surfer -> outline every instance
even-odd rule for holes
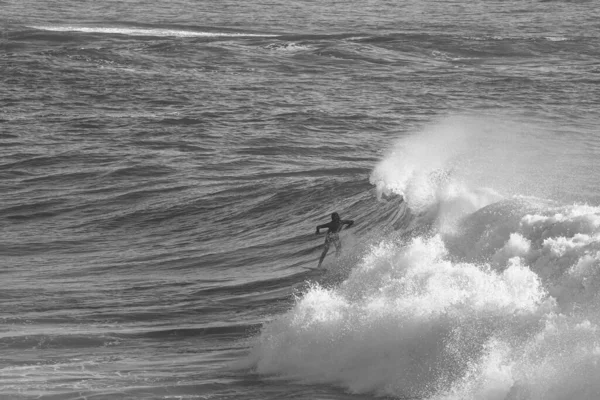
[[[321,265],[328,251],[331,244],[333,243],[336,248],[336,257],[340,255],[341,251],[341,242],[339,238],[339,233],[342,229],[345,224],[349,227],[353,225],[354,221],[352,220],[341,220],[338,213],[334,211],[331,216],[332,221],[328,223],[316,226],[316,235],[320,234],[320,229],[329,228],[325,239],[324,248],[319,260],[318,267],[316,268],[321,268]]]

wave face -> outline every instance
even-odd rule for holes
[[[383,207],[399,195],[405,200],[412,216],[407,223],[361,250],[346,277],[336,286],[321,281],[298,294],[293,308],[264,327],[247,361],[260,374],[277,375],[307,383],[336,384],[353,393],[365,393],[402,398],[458,399],[538,399],[591,398],[600,391],[600,348],[598,338],[600,273],[600,208],[582,204],[563,205],[532,196],[512,195],[470,185],[486,172],[492,181],[497,170],[480,165],[469,175],[467,167],[490,137],[458,127],[478,125],[481,119],[462,118],[446,120],[422,133],[399,141],[393,150],[372,170],[371,179]]]

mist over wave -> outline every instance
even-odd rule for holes
[[[370,178],[381,206],[401,195],[412,216],[402,228],[370,243],[367,250],[355,250],[357,257],[344,259],[350,272],[340,284],[316,283],[298,296],[293,308],[264,327],[246,362],[259,373],[307,383],[337,384],[352,393],[371,393],[384,396],[441,399],[596,399],[600,390],[600,344],[598,340],[600,273],[600,208],[584,204],[568,203],[510,192],[510,188],[520,188],[518,180],[539,178],[535,162],[543,148],[525,158],[516,151],[533,147],[531,129],[504,131],[511,139],[502,147],[488,145],[500,140],[491,120],[461,117],[448,119],[419,133],[400,140],[374,169]],[[511,154],[515,168],[507,171],[497,167],[503,154]],[[497,188],[476,185],[487,175],[490,182],[505,183]],[[531,186],[538,194],[545,194],[542,181],[532,181]],[[495,153],[479,154],[485,148],[495,149]],[[510,177],[516,170],[524,171],[523,175]]]

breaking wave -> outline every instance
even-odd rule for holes
[[[402,398],[455,399],[595,399],[600,393],[600,342],[598,334],[600,296],[600,208],[584,204],[563,204],[534,196],[526,196],[474,185],[467,167],[479,174],[493,174],[495,169],[473,164],[473,145],[478,139],[453,122],[450,129],[440,126],[428,132],[404,139],[374,168],[371,178],[380,203],[401,195],[414,216],[411,225],[371,243],[369,249],[359,256],[344,281],[334,286],[316,283],[298,296],[291,310],[264,326],[246,362],[259,373],[302,382],[337,385],[352,393],[365,393]]]

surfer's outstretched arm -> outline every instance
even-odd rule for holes
[[[341,223],[347,225],[347,228],[351,227],[354,223],[354,221],[352,220],[342,220]]]
[[[316,233],[314,234],[320,234],[320,229],[330,228],[330,224],[328,223],[325,224],[319,225],[316,227]]]

